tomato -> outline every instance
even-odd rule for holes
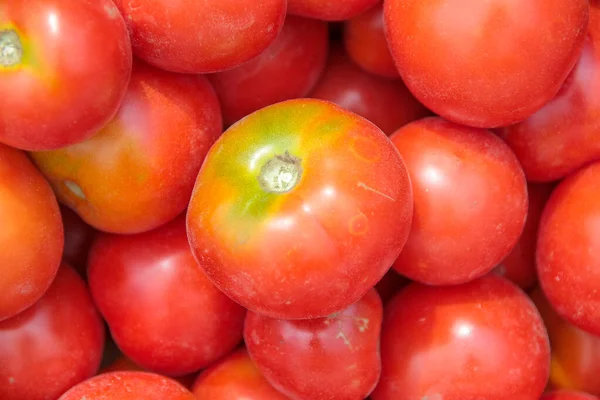
[[[205,367],[231,351],[242,340],[242,331],[246,310],[217,290],[196,263],[189,247],[184,216],[152,231],[134,235],[101,234],[94,243],[89,255],[88,279],[92,295],[100,311],[109,325],[113,339],[123,353],[143,368],[166,375],[178,376],[190,373]]]
[[[600,271],[600,204],[597,200],[600,195],[600,162],[596,162],[567,177],[556,187],[545,208],[540,223],[536,254],[538,275],[541,287],[552,305],[559,315],[580,328],[595,334],[600,334]]]
[[[587,393],[571,391],[553,391],[555,392],[550,392],[543,395],[539,400],[598,400],[599,398],[595,396],[591,395]]]
[[[309,96],[315,98],[333,102],[346,109],[362,116],[375,124],[388,135],[407,123],[431,114],[408,90],[401,80],[390,80],[375,76],[364,71],[352,62],[341,46],[333,46],[331,50],[325,73]]]
[[[410,234],[406,244],[393,266],[396,271],[412,280],[435,285],[459,284],[481,277],[489,272],[508,255],[516,244],[524,228],[528,207],[527,184],[522,170],[515,156],[507,145],[496,136],[487,130],[462,126],[437,117],[430,117],[410,123],[394,133],[391,138],[405,160],[411,180],[414,194],[414,213]]]
[[[41,174],[21,151],[0,144],[0,219],[2,226],[0,230],[0,255],[0,321],[15,315],[34,304],[50,286],[55,277],[60,264],[64,243],[64,232],[58,203],[50,187]]]
[[[111,0],[20,0],[16,1],[3,1],[0,5],[0,93],[7,94],[0,98],[0,142],[25,150],[47,150],[59,148],[82,141],[92,136],[108,123],[115,114],[124,96],[130,77],[132,65],[132,51],[125,23]]]
[[[204,73],[221,71],[238,66],[257,56],[275,40],[283,25],[287,8],[287,0],[252,0],[243,2],[236,0],[204,1],[188,0],[113,0],[125,18],[131,34],[134,55],[150,64],[165,70],[183,73]]]
[[[510,252],[493,271],[512,281],[525,290],[533,289],[537,282],[537,274],[535,260],[535,254],[538,231],[539,224],[544,207],[551,193],[554,186],[549,184],[540,184],[530,183],[528,186],[528,211],[525,226],[519,240]]]
[[[294,321],[275,319],[251,312],[248,313],[244,329],[244,337],[248,352],[258,369],[273,386],[293,400],[311,399],[363,400],[371,393],[379,379],[381,371],[381,361],[379,353],[379,347],[383,310],[381,299],[373,288],[360,300],[342,311],[324,318]]]
[[[48,400],[57,398],[74,385],[94,375],[99,368],[104,344],[104,325],[94,305],[83,280],[69,265],[63,263],[52,285],[40,300],[31,307],[14,317],[0,322],[0,392],[0,397],[4,400]]]
[[[195,400],[194,395],[182,385],[172,379],[153,373],[134,371],[118,371],[98,375],[83,382],[75,386],[57,400],[162,400]]]
[[[331,0],[324,2],[320,0],[288,0],[288,14],[303,16],[310,18],[331,21],[341,21],[349,19],[366,11],[377,4],[381,0]]]
[[[590,26],[589,33],[579,61],[555,98],[525,121],[502,129],[499,134],[511,147],[518,157],[530,181],[552,181],[560,179],[589,162],[600,158],[600,137],[598,128],[600,121],[600,4],[594,0],[591,4]]]
[[[187,223],[190,244],[197,260],[217,287],[246,308],[276,318],[311,318],[325,316],[342,309],[357,301],[384,276],[406,242],[412,215],[412,190],[403,159],[383,132],[370,122],[329,102],[312,99],[294,99],[274,104],[251,114],[229,128],[212,147],[199,173],[188,210]]]
[[[232,353],[228,356],[202,372],[197,378],[193,386],[192,390],[198,400],[210,399],[213,400],[229,400],[233,399],[256,400],[288,400],[288,398],[274,388],[261,374],[249,356],[245,348],[240,348]]]
[[[230,125],[250,113],[276,102],[305,96],[314,86],[324,70],[327,57],[329,39],[327,26],[325,22],[299,17],[289,16],[276,40],[262,53],[250,61],[236,68],[213,74],[208,76],[215,89],[220,100],[225,124]]]
[[[96,229],[107,232],[131,234],[151,230],[173,219],[186,208],[198,172],[206,154],[223,129],[219,103],[212,87],[206,78],[200,75],[186,75],[167,72],[136,61],[127,94],[117,115],[99,134],[84,142],[55,151],[30,153],[33,160],[51,183],[60,201],[76,211],[83,220]]]
[[[114,361],[109,364],[100,371],[100,373],[120,371],[136,371],[151,372],[135,363],[135,362],[126,356],[122,354],[118,354]],[[196,379],[196,372],[181,376],[173,378],[187,388],[191,388]]]
[[[452,286],[438,287],[414,283],[401,290],[387,305],[384,316],[381,341],[382,375],[377,387],[371,396],[372,400],[421,400],[425,399],[448,400],[493,400],[538,399],[544,390],[548,378],[550,361],[550,351],[547,334],[542,319],[527,295],[509,281],[499,276],[489,275],[465,284]]]
[[[399,78],[399,73],[390,52],[384,29],[383,2],[378,5],[359,15],[344,22],[343,33],[343,40],[345,48],[349,56],[353,61],[367,72],[389,78]]]
[[[417,99],[437,114],[451,121],[475,127],[492,128],[519,122],[538,110],[555,96],[580,55],[589,22],[589,0],[385,0],[384,5],[385,29],[391,52],[401,76]]]
[[[541,290],[537,288],[530,294],[543,318],[549,335],[552,353],[552,359],[549,386],[556,389],[566,389],[579,390],[600,396],[600,383],[597,378],[600,371],[600,337],[581,330],[560,317],[553,309]]]
[[[78,271],[82,276],[86,277],[87,262],[88,254],[93,241],[97,233],[97,231],[82,220],[77,213],[65,206],[60,206],[61,213],[64,230],[64,243],[63,260]]]

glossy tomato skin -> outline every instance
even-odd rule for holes
[[[82,276],[86,277],[87,261],[90,248],[97,233],[97,231],[82,220],[76,212],[61,204],[60,208],[64,230],[64,242],[63,261],[77,270]]]
[[[92,301],[84,281],[69,265],[63,263],[53,284],[37,303],[13,318],[0,322],[0,397],[4,400],[54,400],[76,384],[94,375],[99,368],[104,345],[104,325]]]
[[[246,348],[240,348],[232,353],[228,356],[201,372],[194,383],[192,391],[198,400],[210,399],[213,400],[229,400],[234,399],[257,400],[288,400],[288,397],[275,389],[261,374],[248,354]]]
[[[0,321],[15,315],[35,303],[50,286],[55,277],[60,264],[64,243],[64,233],[59,206],[50,186],[24,153],[19,150],[0,144],[0,220],[2,224],[0,231],[0,254]]]
[[[126,97],[116,117],[98,134],[85,142],[54,151],[31,153],[32,159],[51,183],[60,201],[77,212],[85,222],[98,230],[114,233],[129,234],[151,230],[173,219],[185,209],[189,200],[196,176],[207,152],[222,131],[222,119],[218,100],[208,80],[200,75],[185,75],[166,72],[136,61]]]
[[[381,340],[382,374],[378,386],[370,397],[374,400],[413,400],[432,399],[455,400],[491,400],[538,399],[544,390],[548,378],[550,361],[550,351],[547,334],[542,320],[533,303],[519,288],[503,277],[489,275],[462,285],[438,287],[414,283],[406,287],[388,303],[385,310]]]
[[[230,127],[212,147],[198,176],[187,214],[187,227],[190,244],[197,260],[217,287],[246,308],[276,318],[292,319],[322,317],[345,308],[359,299],[383,277],[405,243],[412,215],[412,189],[402,158],[384,133],[370,122],[329,102],[312,99],[297,99],[283,102],[261,109]]]
[[[146,62],[164,70],[182,73],[205,73],[221,71],[235,67],[254,58],[267,48],[276,38],[283,25],[287,8],[287,0],[254,0],[243,2],[236,0],[203,1],[191,0],[180,0],[176,2],[169,0],[113,0],[125,18],[131,35],[134,54]]]
[[[590,394],[582,392],[571,391],[563,390],[555,391],[545,393],[539,400],[598,400],[599,398]]]
[[[329,46],[328,26],[325,22],[294,16],[288,16],[280,33],[267,49],[258,56],[238,67],[208,76],[215,89],[221,104],[225,124],[230,125],[252,112],[279,101],[306,96],[314,86],[324,70]]]
[[[343,21],[360,14],[366,11],[377,4],[380,0],[330,0],[326,2],[319,0],[288,0],[288,14],[297,15],[315,19],[330,21]]]
[[[372,122],[389,135],[407,123],[417,119],[431,115],[431,112],[418,102],[408,90],[401,80],[391,80],[372,75],[364,71],[351,61],[342,46],[332,46],[326,70],[309,97],[330,101],[346,109],[362,116]]]
[[[113,338],[122,352],[143,368],[170,376],[178,376],[190,373],[205,367],[231,351],[242,340],[242,330],[246,311],[214,287],[196,262],[190,250],[186,234],[185,220],[183,216],[155,230],[135,235],[121,235],[101,234],[94,243],[89,257],[88,278],[92,295],[100,311],[109,325]]]
[[[538,275],[541,287],[552,305],[559,315],[580,328],[595,334],[600,334],[600,293],[598,289],[600,282],[600,205],[597,200],[600,195],[600,162],[596,162],[565,178],[555,189],[544,210],[540,224],[536,255]]]
[[[524,174],[515,156],[507,145],[489,131],[455,124],[438,117],[430,117],[407,124],[390,137],[404,158],[410,175],[414,194],[414,212],[410,235],[404,248],[393,266],[396,271],[412,280],[434,285],[460,284],[481,277],[489,272],[508,255],[517,242],[523,230],[528,208],[527,185]]]
[[[600,158],[600,144],[598,127],[600,123],[600,10],[598,2],[591,2],[589,32],[580,59],[556,97],[541,109],[524,121],[501,129],[499,134],[511,147],[518,157],[529,181],[555,181],[573,172],[585,164]]]
[[[275,319],[249,312],[247,316],[244,331],[244,337],[248,352],[258,369],[273,386],[293,400],[335,399],[340,400],[363,400],[371,393],[378,381],[381,373],[380,340],[383,311],[382,300],[373,288],[360,300],[344,310],[324,318],[292,321]]]
[[[366,71],[370,73],[393,79],[399,78],[399,73],[390,52],[384,29],[383,2],[363,13],[344,22],[343,33],[343,40],[345,48],[350,58],[358,65]]]
[[[123,19],[111,0],[21,0],[4,2],[0,8],[0,36],[9,34],[19,38],[22,55],[21,62],[7,64],[0,59],[0,93],[11,93],[0,98],[0,141],[14,147],[27,150],[47,150],[59,148],[82,141],[92,136],[108,123],[115,114],[124,96],[130,77],[132,65],[132,53],[129,36]]]
[[[385,0],[384,5],[385,29],[391,52],[400,74],[413,94],[433,112],[451,121],[475,127],[492,128],[512,124],[527,118],[555,96],[579,57],[589,23],[589,0],[526,0],[522,1],[504,0],[481,1],[477,0]]]
[[[134,371],[119,371],[101,374],[87,380],[75,386],[57,400],[142,400],[195,400],[194,395],[190,391],[173,379],[153,373]]]

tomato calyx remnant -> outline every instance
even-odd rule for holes
[[[293,156],[286,150],[283,155],[276,155],[265,163],[261,169],[258,178],[259,183],[262,189],[270,193],[285,193],[291,191],[300,180],[302,174],[301,161],[299,158]]]
[[[23,56],[23,47],[20,39],[17,33],[11,29],[0,31],[0,66],[5,67],[11,67],[21,63]]]

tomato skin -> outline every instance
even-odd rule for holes
[[[417,119],[431,115],[431,112],[418,102],[408,90],[401,80],[391,80],[372,75],[364,71],[351,61],[342,46],[333,46],[330,52],[329,58],[325,72],[309,96],[315,98],[333,102],[346,109],[362,116],[372,122],[389,135],[407,123]]]
[[[559,315],[580,328],[595,334],[600,334],[600,294],[598,290],[600,283],[600,242],[598,233],[600,229],[600,205],[597,200],[600,195],[600,162],[596,162],[585,167],[561,181],[553,192],[544,210],[540,224],[536,255],[539,282],[546,296]]]
[[[142,60],[161,69],[174,72],[198,74],[221,71],[235,67],[257,56],[275,40],[283,25],[287,8],[287,0],[255,0],[244,2],[237,0],[204,1],[190,0],[179,0],[175,2],[168,0],[113,0],[125,18],[132,38],[133,53]]]
[[[326,2],[319,0],[288,0],[288,13],[292,15],[297,15],[315,19],[330,21],[343,21],[360,14],[366,11],[377,4],[381,0],[330,0]]]
[[[100,371],[99,373],[111,372],[120,371],[133,371],[152,372],[142,367],[137,364],[132,360],[123,354],[119,354],[114,361]],[[185,375],[172,378],[187,388],[190,390],[196,378],[196,372]]]
[[[528,208],[527,185],[524,174],[515,156],[507,145],[489,131],[455,124],[438,117],[430,117],[413,122],[396,131],[390,138],[400,152],[406,163],[411,179],[414,196],[414,212],[410,235],[404,248],[393,266],[396,271],[412,280],[434,285],[460,284],[480,277],[489,272],[508,255],[517,242],[523,230]]]
[[[195,400],[193,394],[183,386],[173,379],[153,373],[134,371],[119,371],[101,374],[87,380],[75,386],[57,400],[142,400]]]
[[[219,103],[212,87],[206,78],[200,75],[183,75],[160,70],[138,61],[135,65],[127,94],[117,115],[100,133],[84,142],[55,151],[31,153],[31,157],[52,185],[60,202],[75,210],[84,221],[98,230],[112,233],[131,234],[151,230],[173,219],[185,209],[189,200],[196,176],[207,152],[223,129]]]
[[[598,400],[599,398],[588,393],[572,391],[561,390],[559,391],[555,391],[544,394],[539,400]]]
[[[324,318],[292,321],[275,319],[249,312],[247,316],[244,331],[244,338],[248,352],[258,369],[273,386],[292,400],[334,399],[339,400],[363,400],[372,392],[379,379],[381,371],[381,361],[379,352],[381,328],[383,313],[382,300],[373,288],[360,300],[344,310]]]
[[[84,277],[86,276],[87,262],[88,255],[90,248],[97,233],[97,231],[82,220],[77,213],[62,204],[60,208],[64,230],[64,240],[63,261],[74,268]]]
[[[198,400],[208,399],[215,400],[229,400],[234,399],[257,400],[288,400],[288,398],[274,388],[261,374],[248,354],[245,348],[240,348],[232,353],[228,356],[200,373],[193,385],[192,391]]]
[[[438,115],[454,122],[474,127],[491,128],[509,125],[523,120],[538,110],[555,96],[579,57],[589,23],[589,0],[492,0],[483,2],[479,0],[385,0],[384,5],[385,29],[391,52],[400,74],[413,94],[426,106]]]
[[[132,53],[129,36],[124,21],[110,0],[21,0],[6,2],[0,7],[0,32],[13,29],[20,38],[23,50],[23,60],[14,66],[0,66],[0,93],[11,93],[0,98],[0,142],[25,150],[47,150],[60,148],[87,139],[108,123],[115,114],[124,96],[130,77],[132,65]]]
[[[54,400],[76,384],[94,375],[99,368],[105,339],[103,323],[92,301],[84,281],[69,265],[63,263],[52,285],[40,300],[31,307],[14,317],[0,322],[0,397],[4,400]]]
[[[178,376],[190,373],[205,367],[231,351],[241,340],[246,310],[218,291],[198,266],[189,248],[185,227],[185,220],[183,216],[152,231],[134,235],[101,234],[94,243],[89,256],[88,279],[92,295],[100,311],[109,325],[113,339],[123,353],[143,368],[169,376]]]
[[[357,301],[384,276],[405,243],[412,215],[412,189],[402,158],[387,137],[372,123],[329,102],[312,99],[297,99],[278,103],[257,111],[230,127],[212,147],[198,176],[187,214],[188,237],[195,256],[217,287],[246,308],[276,318],[299,319],[325,316],[342,309]],[[259,179],[269,163],[283,163],[282,158],[289,165],[299,165],[299,180],[288,192],[278,193],[265,188]],[[279,178],[288,179],[286,173]]]
[[[544,390],[548,377],[550,361],[550,351],[547,334],[542,319],[527,295],[509,281],[499,276],[489,275],[462,285],[439,287],[413,283],[400,291],[387,305],[384,314],[381,343],[382,373],[378,386],[370,397],[374,400],[420,400],[424,399],[463,400],[491,400],[538,399]]]
[[[240,66],[229,70],[209,75],[208,77],[213,85],[221,103],[225,125],[230,125],[252,112],[279,101],[306,96],[314,86],[324,70],[328,52],[329,40],[327,23],[317,20],[293,16],[288,16],[279,35],[266,50],[256,57]]]
[[[59,206],[50,186],[24,153],[19,150],[0,144],[0,220],[2,224],[0,231],[0,248],[5,250],[0,252],[0,321],[16,315],[36,302],[50,286],[55,277],[60,264],[64,243],[64,235]]]

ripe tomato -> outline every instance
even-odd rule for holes
[[[55,399],[76,384],[94,375],[99,368],[104,346],[104,325],[92,301],[84,281],[70,266],[63,263],[52,285],[40,300],[31,307],[14,317],[0,322],[0,398],[4,400],[44,400]]]
[[[330,0],[326,1],[318,0],[288,0],[288,14],[303,16],[310,18],[331,21],[341,21],[349,19],[366,11],[377,4],[381,0]]]
[[[75,386],[57,400],[155,400],[196,400],[193,394],[175,380],[153,373],[134,371],[118,371],[98,375],[83,382]]]
[[[273,386],[293,400],[311,399],[363,400],[372,392],[379,379],[381,371],[381,361],[379,353],[379,346],[383,313],[382,300],[373,288],[360,300],[344,310],[324,318],[292,321],[275,319],[251,312],[248,313],[244,329],[244,338],[248,352],[258,369]]]
[[[35,303],[49,287],[54,279],[60,264],[64,243],[64,234],[60,211],[56,198],[47,182],[22,151],[0,144],[0,219],[1,223],[0,234],[0,255],[0,321],[15,315]]]
[[[143,368],[166,375],[178,376],[190,373],[205,367],[231,351],[242,340],[242,330],[246,311],[216,288],[197,265],[190,250],[186,233],[184,216],[152,231],[134,235],[100,234],[94,243],[89,255],[88,279],[92,296],[109,326],[114,340],[122,352]]]
[[[457,123],[478,127],[491,128],[511,124],[527,118],[555,96],[579,57],[588,28],[589,12],[589,0],[385,0],[384,13],[386,34],[395,63],[408,87],[419,100],[437,114]]]
[[[87,261],[89,250],[96,235],[97,231],[82,220],[77,213],[65,206],[60,206],[61,213],[64,229],[64,242],[63,261],[77,270],[82,276],[86,277]]]
[[[288,398],[274,388],[261,374],[249,356],[245,348],[241,348],[230,354],[230,355],[201,372],[194,383],[192,390],[198,400],[208,399],[213,400],[230,400],[234,399],[255,400],[288,400]]]
[[[127,94],[117,115],[99,134],[84,142],[55,151],[31,153],[32,158],[51,183],[60,201],[76,211],[86,223],[101,231],[132,234],[150,230],[172,220],[186,208],[199,169],[209,148],[221,133],[222,123],[219,103],[212,87],[206,78],[200,75],[186,75],[167,72],[136,61]]]
[[[0,93],[4,94],[0,99],[0,142],[25,150],[46,150],[59,148],[82,141],[94,135],[114,116],[124,96],[130,77],[132,65],[132,53],[129,36],[124,21],[111,0],[14,0],[0,3]]]
[[[538,399],[544,390],[548,378],[550,361],[550,351],[547,334],[542,319],[530,299],[516,286],[504,278],[493,275],[489,275],[462,285],[435,287],[414,283],[401,290],[388,304],[385,311],[381,339],[382,375],[377,387],[371,396],[372,400],[479,400],[529,400]]]
[[[432,114],[422,104],[417,101],[400,79],[393,81],[369,74],[360,68],[349,59],[342,46],[332,46],[325,72],[309,96],[314,98],[331,101],[344,108],[360,115],[372,122],[389,135],[407,123]]]
[[[256,110],[280,101],[305,96],[314,86],[324,70],[327,57],[329,39],[327,26],[325,22],[299,17],[289,16],[276,40],[258,56],[238,67],[208,76],[215,89],[220,101],[225,124],[229,125]]]
[[[539,400],[599,400],[599,398],[590,394],[582,392],[570,391],[563,390],[559,391],[555,391],[544,394]]]
[[[99,372],[100,373],[120,371],[135,371],[152,372],[135,363],[135,362],[126,356],[122,354],[117,354],[116,358]],[[191,388],[196,378],[197,373],[195,372],[189,374],[175,377],[173,379],[180,383],[187,388]]]
[[[165,70],[184,73],[204,73],[220,71],[235,67],[256,57],[274,41],[281,29],[286,15],[287,0],[252,0],[248,1],[232,0],[204,1],[188,0],[113,0],[125,18],[131,34],[133,51],[136,56],[155,66]]]
[[[538,274],[541,287],[552,305],[559,315],[580,328],[595,334],[600,334],[600,249],[600,204],[597,200],[600,196],[600,162],[596,162],[567,177],[556,187],[545,208],[540,223],[536,253]]]
[[[372,123],[329,102],[312,99],[296,99],[277,103],[251,114],[228,129],[217,141],[208,154],[197,179],[187,214],[189,240],[197,260],[218,287],[237,302],[249,309],[276,318],[308,318],[324,316],[340,310],[357,301],[383,277],[405,243],[412,215],[412,190],[403,160],[388,138]]]
[[[419,282],[436,285],[442,285],[463,283],[487,274],[505,258],[516,244],[523,230],[528,208],[527,185],[524,174],[515,156],[507,145],[489,131],[458,125],[438,117],[431,117],[410,123],[393,134],[390,138],[405,159],[411,180],[414,194],[414,212],[410,235],[405,246],[393,267],[399,273]]]

